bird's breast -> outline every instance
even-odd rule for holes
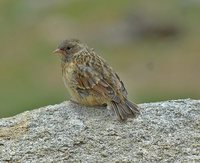
[[[70,92],[71,95],[72,83],[73,85],[72,81],[73,83],[72,79],[74,71],[74,64],[71,62],[72,63],[68,63],[62,64],[62,73],[63,81],[65,85]]]

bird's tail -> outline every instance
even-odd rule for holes
[[[133,118],[137,116],[140,112],[139,113],[139,108],[138,106],[127,99],[125,99],[124,103],[120,103],[113,101],[111,103],[111,107],[114,111],[117,116],[117,118],[121,121],[126,121],[128,117],[129,118]]]

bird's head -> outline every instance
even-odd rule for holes
[[[80,51],[84,48],[84,44],[82,44],[79,40],[75,39],[68,39],[70,40],[65,40],[61,42],[58,46],[58,48],[54,51],[53,52],[53,53],[58,54],[59,54],[59,55],[63,61],[65,61],[69,60],[72,56]]]

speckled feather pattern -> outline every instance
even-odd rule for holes
[[[63,52],[61,56],[61,64],[62,70],[63,80],[65,84],[68,89],[73,101],[87,106],[91,106],[107,104],[109,106],[114,110],[119,120],[123,121],[130,117],[135,117],[139,112],[137,105],[130,102],[127,98],[127,91],[119,77],[107,63],[104,59],[95,53],[95,51],[79,41],[75,40],[65,40],[59,47]]]

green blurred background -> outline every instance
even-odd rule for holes
[[[59,58],[51,54],[61,40],[68,38],[78,38],[86,42],[108,61],[119,74],[123,80],[129,92],[130,99],[137,103],[183,98],[193,98],[198,99],[200,96],[200,35],[200,1],[196,0],[179,0],[157,1],[135,0],[57,0],[16,0],[18,1],[0,0],[0,7],[0,93],[0,117],[6,117],[14,115],[25,110],[29,110],[47,105],[59,103],[70,98],[62,82]]]

